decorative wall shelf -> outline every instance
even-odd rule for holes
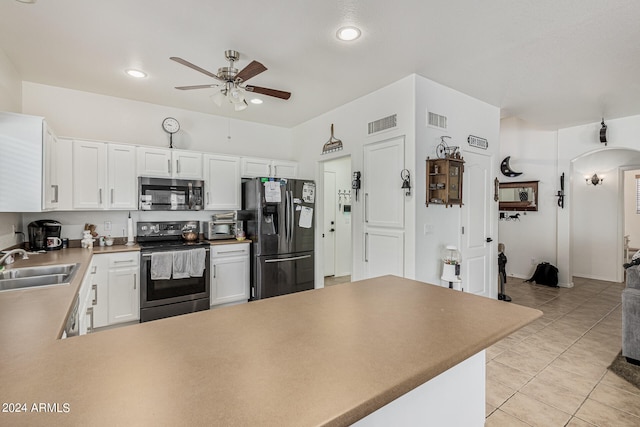
[[[427,208],[431,204],[450,206],[456,204],[462,207],[463,183],[464,161],[462,158],[426,159],[426,204]]]

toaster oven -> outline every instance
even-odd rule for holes
[[[230,212],[223,214],[214,214],[211,221],[208,221],[203,224],[204,235],[207,240],[226,239],[231,239],[235,238],[236,231],[238,224],[236,212]]]

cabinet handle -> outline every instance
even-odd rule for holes
[[[365,218],[365,222],[368,222],[368,193],[365,193],[364,213]]]
[[[210,202],[209,201],[209,192],[205,193],[207,194],[207,206]]]
[[[214,263],[213,268],[213,278],[216,278],[216,274],[217,268],[216,270],[216,266]]]
[[[92,302],[93,307],[94,306],[97,305],[98,299],[97,288],[97,284],[93,284],[92,287],[93,292],[94,290],[94,298]]]
[[[96,274],[97,268],[97,266],[93,266],[93,267],[90,274]]]
[[[179,175],[180,171],[180,166],[179,159],[177,159],[176,162],[176,171]]]
[[[117,260],[113,261],[114,264],[127,263],[135,262],[135,260],[131,259],[127,260]]]
[[[51,200],[52,203],[58,203],[58,186],[56,183],[55,185],[51,185],[51,189],[52,188],[54,192],[54,196]]]
[[[242,253],[246,251],[243,249],[240,250],[235,250],[225,251],[221,251],[217,252],[218,255],[234,253]]]
[[[102,199],[103,201],[102,196],[102,188],[100,188],[99,191],[99,203],[101,206],[103,202]]]
[[[110,199],[111,199],[110,203],[113,204],[114,202],[114,191],[113,187],[110,191]]]
[[[277,177],[277,165],[274,165],[273,167],[274,175],[272,176]]]
[[[133,274],[134,284],[134,290],[138,289],[137,288],[137,283],[136,285],[137,279],[137,274],[135,273]]]
[[[368,262],[368,244],[369,238],[368,240],[369,234],[367,233],[365,233],[365,262]]]
[[[87,328],[87,333],[89,333],[93,332],[94,326],[94,320],[93,307],[89,307],[87,310],[87,315],[91,316],[90,317],[90,325],[88,329]]]
[[[171,174],[171,160],[168,160],[168,173]]]

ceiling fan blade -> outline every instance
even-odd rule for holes
[[[287,100],[290,98],[291,94],[290,92],[283,91],[267,88],[255,86],[248,85],[244,87],[246,91],[251,92],[257,93],[270,96]]]
[[[259,62],[253,61],[244,68],[236,75],[235,79],[243,82],[248,80],[253,77],[267,70],[265,66]]]
[[[175,87],[176,89],[183,90],[201,89],[206,88],[212,88],[217,86],[219,85],[213,84],[208,84],[204,85],[199,85],[185,86]]]
[[[226,80],[222,79],[215,74],[208,71],[179,57],[170,57],[170,59],[181,64],[200,72],[208,76],[218,80],[220,81],[224,81]]]

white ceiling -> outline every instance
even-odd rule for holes
[[[501,108],[503,117],[517,116],[539,126],[553,129],[618,117],[640,114],[640,0],[346,0],[330,1],[275,0],[269,1],[247,0],[226,1],[196,0],[42,0],[32,5],[6,0],[0,1],[0,45],[23,80],[288,127],[294,126],[415,72],[416,73]],[[264,64],[269,70],[249,80],[250,84],[293,92],[289,102],[264,96],[265,103],[239,112],[216,107],[209,97],[214,90],[178,91],[174,86],[214,83],[212,79],[168,59],[176,55],[213,72],[227,64],[223,52],[229,48],[241,52],[240,69],[254,59]],[[337,28],[352,23],[362,28],[362,38],[352,43],[339,42],[335,36]],[[126,68],[142,68],[149,76],[137,81],[123,74]]]

